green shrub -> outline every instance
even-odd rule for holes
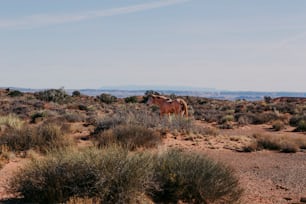
[[[41,119],[42,120],[45,116],[46,118],[46,113],[44,112],[38,112],[34,113],[32,116],[31,114],[31,118],[30,123],[35,123],[39,120],[37,119]]]
[[[306,132],[306,120],[301,120],[298,122],[297,129],[296,127],[295,131],[300,132]]]
[[[132,125],[124,125],[122,126],[118,126],[97,136],[96,137],[96,138],[98,142],[98,146],[102,146],[109,145],[115,143],[130,149],[133,150],[140,147],[149,148],[154,147],[161,143],[161,137],[159,133],[159,132],[140,126]]]
[[[10,184],[11,192],[19,192],[25,201],[33,203],[62,203],[67,201],[72,197],[87,198],[85,197],[97,198],[102,203],[137,203],[145,194],[150,189],[154,188],[153,175],[153,158],[151,154],[143,153],[129,153],[124,149],[116,147],[110,147],[103,150],[92,148],[81,152],[68,149],[53,153],[42,159],[33,159],[23,170],[22,168]]]
[[[80,91],[76,90],[72,92],[72,96],[74,97],[78,97],[81,96],[81,95]]]
[[[126,103],[137,103],[138,101],[137,96],[129,96],[131,97],[127,97],[124,99]]]
[[[37,99],[49,102],[62,103],[68,102],[69,96],[65,91],[64,89],[48,89],[50,90],[46,90],[34,93],[34,94]]]
[[[104,103],[109,104],[113,103],[117,101],[117,97],[113,96],[110,94],[103,93],[101,95],[97,96],[97,97],[100,101]]]
[[[15,97],[19,97],[24,95],[21,91],[15,90],[10,90],[8,94],[8,96]]]
[[[241,195],[242,191],[239,185],[238,180],[234,175],[232,169],[196,153],[192,153],[182,152],[178,150],[172,150],[160,155],[155,166],[155,174],[157,182],[160,184],[160,190],[155,192],[154,197],[157,202],[176,203],[180,200],[187,203],[218,203],[218,201],[224,203],[233,203],[237,202]]]

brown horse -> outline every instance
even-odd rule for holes
[[[173,100],[168,98],[164,96],[157,95],[151,94],[148,98],[147,105],[155,104],[159,106],[160,110],[160,116],[167,114],[170,116],[170,114],[181,115],[181,116],[186,115],[184,116],[188,117],[188,110],[187,103],[182,99],[177,99]]]

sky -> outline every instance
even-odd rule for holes
[[[306,92],[306,0],[300,0],[229,0],[82,0],[54,0],[50,1],[32,0],[23,1],[17,0],[0,0],[0,87],[49,88],[58,88],[63,87],[69,89],[98,88],[129,85],[146,86],[168,86],[206,88],[235,91],[283,91]]]

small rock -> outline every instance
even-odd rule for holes
[[[301,197],[300,202],[305,203],[306,203],[306,197]]]
[[[284,197],[284,199],[288,201],[292,200],[292,198],[288,197]]]
[[[290,190],[289,189],[285,187],[280,185],[276,185],[276,189],[281,189],[286,191]]]

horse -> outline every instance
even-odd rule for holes
[[[156,95],[152,94],[148,96],[148,98],[147,105],[151,105],[154,104],[159,106],[160,110],[160,116],[167,114],[168,114],[170,118],[170,114],[181,115],[181,116],[185,115],[185,117],[188,117],[188,108],[187,104],[184,100],[179,98],[173,100],[168,98],[164,96]]]

